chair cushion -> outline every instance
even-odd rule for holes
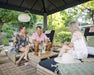
[[[51,33],[45,35],[50,39],[50,42],[53,42],[53,38],[54,36],[55,30],[51,30]]]
[[[93,55],[94,55],[94,47],[87,47],[88,51],[88,54]]]
[[[87,45],[91,47],[94,47],[94,36],[87,36]]]

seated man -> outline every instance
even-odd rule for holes
[[[46,50],[48,50],[49,51],[51,47],[51,43],[49,39],[50,38],[46,38],[48,37],[43,33],[42,34],[42,30],[41,26],[37,26],[36,28],[37,32],[35,33],[34,34],[33,32],[32,39],[34,46],[35,52],[38,52],[39,46],[40,45],[41,45],[43,41],[46,41]]]

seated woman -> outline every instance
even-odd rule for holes
[[[85,39],[81,32],[77,23],[75,22],[71,22],[69,25],[69,30],[72,34],[72,36],[71,43],[67,42],[64,43],[64,45],[60,51],[59,56],[62,56],[63,54],[63,53],[67,52],[71,54],[72,54],[73,58],[79,59],[86,58],[87,58],[88,54],[88,51],[86,46]]]
[[[26,32],[26,30],[25,26],[21,25],[18,26],[20,32],[18,32],[20,33],[16,35],[15,46],[19,52],[20,51],[23,52],[23,53],[19,59],[16,63],[16,65],[19,65],[23,57],[27,62],[28,60],[27,56],[30,49],[30,45],[29,42],[28,37],[25,32]]]

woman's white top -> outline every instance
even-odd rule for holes
[[[68,53],[70,53],[74,56],[72,57],[78,59],[87,58],[88,54],[88,52],[84,38],[84,36],[80,33],[82,32],[76,31],[75,31],[72,36],[71,42],[73,42],[74,43],[73,48],[73,49],[68,51]]]

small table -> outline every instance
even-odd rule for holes
[[[41,53],[40,57],[39,54],[40,53],[36,53],[32,52],[34,53],[29,53],[29,55],[30,63],[33,65],[31,66],[37,67],[37,65],[40,61],[44,59],[48,59],[52,57],[58,56],[58,53],[49,51],[44,52],[46,53]]]

